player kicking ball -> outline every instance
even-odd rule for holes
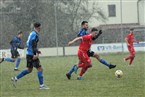
[[[88,56],[91,57],[95,58],[96,59],[102,64],[109,68],[110,69],[112,69],[116,67],[116,65],[111,64],[106,61],[105,59],[101,58],[100,58],[99,54],[95,53],[97,52],[91,51],[90,48],[87,52]],[[88,35],[89,34],[88,29],[88,22],[87,21],[83,21],[81,24],[82,27],[80,31],[77,36],[80,37],[86,35]],[[70,79],[71,79],[71,75],[74,71],[76,74],[78,67],[77,69],[77,65],[75,65],[72,67],[71,68],[67,74],[66,75],[67,78]],[[95,37],[92,38],[92,41],[94,41],[102,34],[102,30],[100,30],[98,31],[95,27],[94,29],[93,27],[92,31],[96,31],[97,33],[97,30],[98,32],[95,36]]]
[[[91,31],[91,33],[90,34],[79,37],[76,38],[68,43],[68,45],[70,45],[79,40],[81,40],[81,42],[79,46],[78,52],[78,56],[79,60],[78,68],[81,68],[81,70],[78,77],[77,78],[78,80],[82,80],[83,78],[82,77],[87,70],[88,68],[92,67],[91,62],[91,60],[87,53],[91,46],[92,42],[92,38],[96,36],[96,31]]]

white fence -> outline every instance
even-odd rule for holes
[[[91,46],[91,50],[95,52],[102,53],[112,53],[123,52],[121,51],[125,52],[129,52],[128,51],[126,44],[126,43],[113,43],[109,44],[94,44]],[[66,47],[50,48],[40,48],[40,50],[42,54],[39,56],[55,56],[59,55],[57,56],[73,55],[77,55],[78,46],[73,46],[71,47]],[[145,52],[145,42],[140,42],[139,44],[135,43],[134,46],[136,51],[141,51]],[[10,50],[8,49],[3,49],[5,50],[0,50],[0,55],[1,59],[3,57],[11,57]],[[25,57],[26,51],[27,50],[19,50],[20,55],[21,57]],[[57,52],[58,49],[58,54]]]

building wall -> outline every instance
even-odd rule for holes
[[[145,25],[145,1],[143,0],[141,0],[139,3],[139,21],[140,25]]]
[[[138,17],[137,6],[137,2],[138,0],[96,0],[97,3],[98,1],[98,5],[102,10],[105,14],[108,19],[107,19],[106,23],[101,22],[94,19],[91,20],[91,24],[92,22],[91,26],[95,25],[106,24],[120,24],[121,22],[121,7],[120,9],[121,1],[122,1],[122,23],[138,23]],[[116,17],[109,17],[108,14],[108,5],[109,5],[111,4],[115,4],[116,6]]]

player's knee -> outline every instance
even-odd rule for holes
[[[43,69],[44,68],[40,67],[36,69],[39,71],[43,71]]]
[[[31,73],[33,69],[32,68],[28,68],[28,72]]]
[[[94,53],[94,57],[98,59],[100,59],[99,55],[96,53]]]
[[[92,64],[91,64],[87,67],[90,68],[92,67]]]

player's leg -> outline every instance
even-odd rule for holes
[[[14,70],[17,71],[20,63],[21,61],[20,55],[18,51],[16,51],[15,54],[16,58],[17,56],[15,66]]]
[[[82,57],[78,59],[82,59],[81,60],[82,63],[78,65],[79,69],[81,66],[82,68],[80,72],[78,78],[77,76],[77,80],[82,80],[83,79],[82,76],[84,75],[88,68],[92,67],[91,63],[91,59],[89,57],[87,53],[81,53],[84,55],[78,57]]]
[[[11,58],[4,58],[4,61],[11,62],[15,62],[16,56],[17,58],[16,51],[17,50],[11,50]]]
[[[131,48],[131,54],[130,52],[131,58],[129,64],[130,65],[131,65],[135,57],[135,51],[133,45]]]
[[[93,52],[92,50],[90,53],[91,56],[92,54],[94,58],[95,57],[99,62],[108,67],[109,67],[109,69],[115,68],[116,66],[117,65],[113,65],[109,63],[104,59],[101,59],[99,55],[98,54]]]
[[[129,46],[127,46],[128,50],[130,54],[128,57],[124,58],[125,61],[130,60],[132,58],[131,51],[131,47]]]
[[[38,73],[37,71],[37,76],[39,81],[40,89],[50,89],[48,87],[44,85],[44,79],[43,74],[43,70],[40,64],[40,60],[38,59],[36,59],[35,61],[34,59],[33,66],[37,69]]]
[[[77,65],[73,65],[75,66],[72,66],[68,73],[66,73],[66,77],[70,80],[71,79],[71,75],[74,71],[76,73],[78,68]],[[81,56],[81,52],[79,50],[78,52],[78,56]],[[81,60],[80,58],[79,60]],[[79,63],[80,63],[80,62],[79,61]]]
[[[12,77],[11,81],[12,80],[14,87],[15,85],[17,80],[32,72],[33,68],[33,56],[26,55],[28,56],[26,56],[27,62],[27,69],[21,71],[17,76],[13,77]]]
[[[0,60],[0,64],[1,63],[5,61],[10,62],[15,62],[15,57],[16,59],[15,55],[15,51],[13,50],[11,50],[11,58],[3,58]]]

